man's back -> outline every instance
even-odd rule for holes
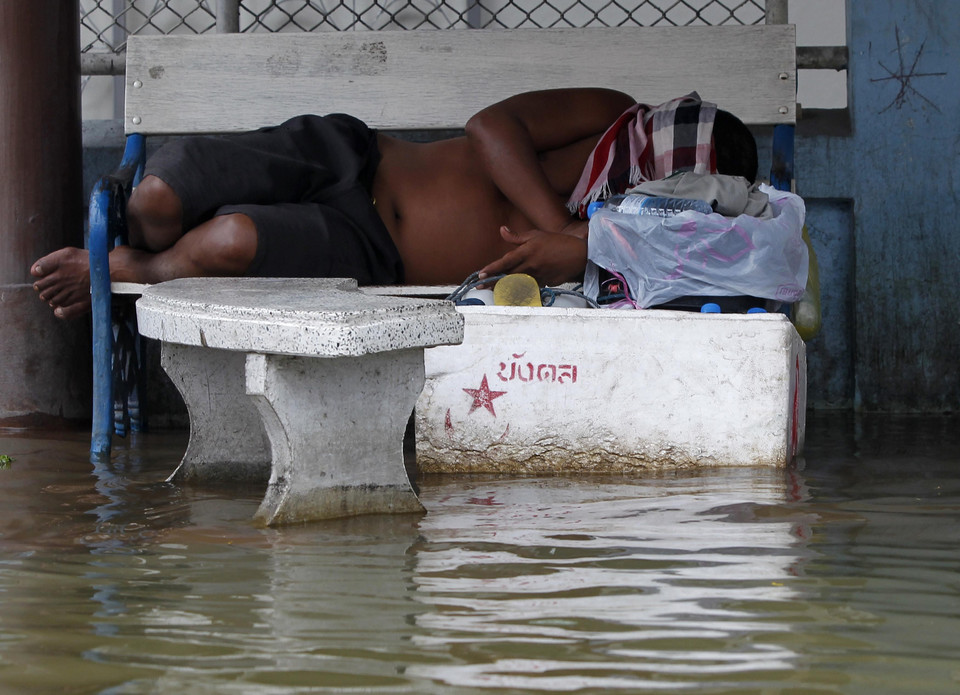
[[[520,208],[525,191],[504,193],[495,181],[497,166],[506,169],[506,177],[511,177],[524,167],[538,169],[545,179],[538,187],[548,190],[549,204],[567,217],[564,206],[580,177],[586,161],[601,135],[625,107],[633,103],[631,97],[606,90],[558,90],[519,96],[485,110],[510,125],[522,125],[526,147],[511,146],[511,151],[528,151],[532,160],[519,164],[491,161],[489,153],[479,152],[468,123],[468,136],[427,143],[411,143],[381,134],[377,137],[382,157],[373,188],[377,208],[403,259],[408,284],[456,283],[515,248],[515,244],[504,239],[500,227],[505,226],[518,235],[538,227]],[[499,131],[493,139],[502,139]]]

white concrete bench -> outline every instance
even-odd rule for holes
[[[461,346],[432,348],[426,352],[426,385],[416,406],[417,463],[422,472],[519,473],[603,472],[612,473],[708,467],[788,465],[803,448],[806,402],[806,347],[787,317],[781,314],[703,314],[678,311],[464,306],[465,336]]]
[[[451,304],[430,300],[374,296],[360,293],[354,280],[203,278],[177,280],[148,287],[136,306],[142,334],[162,341],[162,363],[187,403],[191,426],[189,445],[174,480],[218,482],[270,479],[256,519],[270,525],[368,513],[405,512],[422,509],[406,475],[402,449],[404,430],[424,382],[423,350],[427,346],[457,344],[463,337],[463,320]]]
[[[457,307],[466,322],[463,342],[455,346],[439,346],[425,350],[426,383],[415,408],[417,469],[425,473],[502,473],[507,474],[622,473],[712,467],[765,466],[784,467],[803,451],[806,419],[807,369],[805,344],[785,314],[704,314],[686,311],[597,309],[557,307],[466,306]],[[391,296],[446,296],[454,287],[375,287],[363,291]]]

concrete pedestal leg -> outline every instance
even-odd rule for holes
[[[402,448],[405,427],[425,380],[422,347],[356,357],[314,358],[256,354],[246,356],[246,389],[258,407],[272,448],[272,472],[266,495],[255,517],[262,524],[271,525],[371,513],[395,513],[423,511],[405,472]]]
[[[270,446],[257,408],[246,394],[244,381],[245,353],[163,342],[161,353],[161,364],[183,397],[189,413],[190,427],[189,443],[180,465],[169,479],[179,482],[217,483],[266,483],[270,472]]]

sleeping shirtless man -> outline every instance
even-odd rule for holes
[[[356,277],[361,284],[456,284],[478,269],[482,277],[524,271],[548,286],[582,277],[587,257],[587,222],[571,215],[566,205],[599,138],[636,100],[613,90],[588,88],[542,91],[517,95],[480,111],[467,122],[463,136],[427,143],[408,142],[371,130],[351,117],[300,117],[275,128],[237,136],[183,139],[165,146],[148,162],[145,175],[131,197],[127,210],[130,244],[110,251],[111,280],[153,284],[180,277],[213,276]],[[88,255],[85,250],[65,247],[33,263],[34,288],[60,319],[85,314],[90,308]],[[717,172],[756,177],[756,149],[748,130],[736,121],[749,142],[732,149],[753,147],[742,165],[717,160]],[[714,134],[719,153],[721,136],[718,119]]]

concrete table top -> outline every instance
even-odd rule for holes
[[[324,357],[356,356],[411,348],[459,344],[463,338],[463,319],[452,303],[440,300],[373,295],[360,292],[355,281],[346,279],[239,278],[183,278],[147,287],[137,303],[138,326],[143,335],[166,342],[247,352]]]

